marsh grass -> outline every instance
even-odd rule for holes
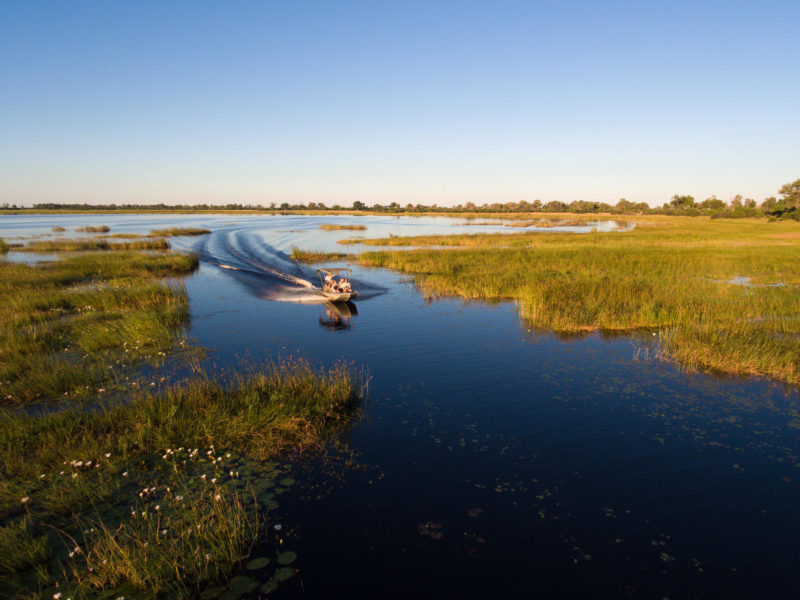
[[[106,252],[85,254],[33,266],[16,263],[0,263],[0,301],[5,309],[0,314],[0,404],[21,404],[94,394],[119,381],[117,376],[133,363],[146,359],[158,364],[176,343],[176,334],[188,321],[188,300],[184,289],[177,283],[170,285],[155,279],[167,276],[178,276],[193,271],[198,263],[196,256],[181,254],[148,254],[124,252]]]
[[[352,224],[348,225],[330,224],[323,224],[319,226],[319,230],[320,229],[328,231],[339,230],[351,230],[362,231],[367,229],[367,227],[363,225],[358,225]]]
[[[356,255],[351,253],[334,253],[318,252],[303,250],[293,246],[291,254],[291,258],[297,262],[312,263],[346,261],[355,260]]]
[[[657,330],[664,353],[688,367],[737,374],[764,376],[796,384],[800,381],[800,317],[800,225],[790,222],[769,223],[764,220],[712,220],[707,218],[647,217],[633,231],[583,234],[486,234],[382,239],[374,244],[417,246],[422,248],[400,252],[369,252],[358,256],[363,264],[390,268],[416,275],[418,284],[426,293],[485,300],[513,299],[528,325],[558,332]],[[423,248],[429,245],[461,247],[446,251]],[[750,277],[748,286],[731,283],[737,277]]]
[[[76,231],[80,232],[95,233],[107,233],[112,229],[106,225],[101,226],[85,226],[76,228]]]
[[[23,249],[34,252],[75,252],[121,250],[169,250],[169,245],[164,239],[152,240],[142,240],[130,242],[117,242],[111,243],[104,239],[58,239],[56,240],[42,240],[29,242]]]
[[[5,241],[3,238],[0,238],[0,254],[4,254],[8,252],[10,248],[10,247]]]
[[[152,237],[163,237],[186,236],[197,236],[211,233],[210,229],[200,228],[168,228],[162,229],[152,230],[149,235]]]
[[[44,569],[43,579],[79,597],[90,597],[102,590],[102,597],[167,592],[178,597],[192,597],[206,585],[224,580],[241,567],[257,539],[260,545],[266,540],[265,523],[274,504],[271,492],[262,500],[263,492],[294,483],[287,475],[291,465],[280,466],[270,459],[319,449],[342,433],[357,415],[365,390],[364,380],[341,363],[322,371],[299,359],[250,368],[225,382],[204,376],[156,394],[135,393],[127,403],[95,411],[66,411],[36,416],[0,411],[0,549],[24,548],[12,562],[1,563],[0,587],[30,591],[31,568]],[[56,549],[55,560],[44,565],[43,547]]]

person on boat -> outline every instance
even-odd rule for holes
[[[348,279],[344,277],[341,281],[341,291],[345,293],[350,293],[351,291],[351,285]]]

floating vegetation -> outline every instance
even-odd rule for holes
[[[287,565],[292,564],[296,560],[297,556],[296,552],[290,551],[286,551],[278,555],[277,559],[277,563],[281,565]]]
[[[246,566],[247,570],[254,571],[260,570],[264,568],[270,564],[270,559],[266,557],[259,557],[249,561]]]
[[[291,258],[297,262],[310,263],[331,262],[348,261],[355,260],[356,255],[351,253],[332,253],[308,251],[293,247],[291,254]]]
[[[149,235],[152,237],[163,237],[186,236],[197,236],[211,233],[210,229],[200,228],[168,228],[164,229],[152,230]]]
[[[352,224],[348,225],[328,224],[323,224],[319,226],[319,230],[320,229],[328,231],[339,230],[351,230],[362,231],[367,229],[367,227],[363,225],[358,225]]]
[[[64,227],[60,226],[55,226],[51,228],[53,232],[63,232],[67,230]]]
[[[425,523],[421,523],[417,525],[417,531],[420,535],[428,537],[433,540],[438,540],[443,537],[442,524],[429,521]]]

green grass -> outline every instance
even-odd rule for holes
[[[197,236],[211,233],[210,230],[202,228],[168,228],[166,229],[162,229],[152,230],[149,235],[153,237],[162,237],[185,236]]]
[[[0,564],[0,588],[31,591],[34,574],[76,597],[92,597],[101,589],[104,598],[166,591],[177,597],[191,597],[206,586],[228,579],[247,559],[255,542],[269,541],[266,510],[276,508],[275,494],[294,483],[288,467],[274,463],[273,458],[318,449],[341,434],[356,415],[364,390],[362,382],[343,365],[320,371],[299,360],[253,369],[225,383],[201,377],[156,395],[133,393],[128,403],[93,412],[71,411],[35,416],[0,411],[0,549],[24,549]],[[48,548],[55,548],[56,560],[45,563]]]
[[[226,585],[232,590],[253,589],[261,583],[239,574],[256,544],[274,566],[259,571],[268,590],[295,572],[278,561],[285,540],[277,530],[266,527],[282,493],[294,484],[290,464],[274,461],[320,450],[340,436],[357,415],[366,385],[343,364],[321,371],[300,360],[237,369],[237,375],[221,380],[202,375],[154,393],[158,372],[136,373],[144,361],[157,364],[181,342],[179,334],[188,317],[187,295],[180,285],[159,281],[193,271],[198,264],[196,256],[170,253],[93,252],[34,266],[0,261],[0,383],[6,409],[0,409],[0,589],[10,597],[118,598],[194,597],[211,586]],[[114,391],[112,399],[92,404],[71,402],[54,411],[25,412],[21,406],[107,393]]]
[[[103,239],[60,239],[56,240],[31,241],[23,249],[34,252],[75,252],[121,250],[169,250],[169,245],[164,239],[152,240],[142,240],[130,242],[118,242],[110,243]]]
[[[158,365],[178,342],[176,335],[188,320],[188,301],[183,287],[156,281],[161,277],[182,275],[193,271],[198,263],[196,256],[175,253],[151,254],[124,252],[105,252],[84,254],[34,266],[16,263],[0,262],[0,302],[4,308],[0,315],[0,404],[21,404],[52,401],[110,392],[111,387],[125,386],[126,369],[144,360]]]
[[[362,225],[349,225],[327,224],[323,224],[319,226],[320,229],[328,231],[337,230],[353,230],[362,231],[367,229],[367,227]]]
[[[291,254],[292,259],[298,262],[309,263],[332,262],[355,260],[356,255],[351,253],[332,253],[318,252],[303,250],[299,248],[293,247]]]
[[[443,245],[459,248],[445,251],[421,248],[402,252],[369,252],[359,256],[361,263],[413,273],[424,293],[486,300],[507,299],[515,301],[524,320],[531,326],[567,333],[598,330],[621,331],[641,329],[658,331],[664,353],[688,367],[737,374],[764,376],[795,384],[800,382],[800,272],[800,225],[791,221],[771,223],[764,220],[712,220],[708,218],[644,217],[634,231],[584,234],[535,234],[432,236],[359,241],[376,245],[403,246]],[[751,286],[729,284],[733,277],[750,277]]]

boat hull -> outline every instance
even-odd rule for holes
[[[346,302],[358,295],[356,291],[347,293],[339,292],[332,292],[322,291],[323,295],[331,301],[334,302]]]

